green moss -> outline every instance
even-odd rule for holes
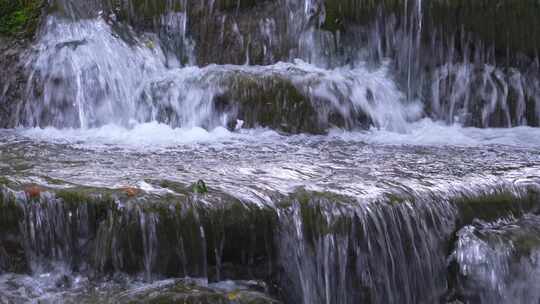
[[[36,29],[42,5],[42,0],[0,0],[0,24],[0,34],[12,36],[20,34],[32,36]]]
[[[83,204],[88,203],[102,202],[104,203],[113,201],[114,190],[80,187],[74,188],[69,188],[56,191],[55,194],[57,198],[62,199],[63,202],[70,206]]]
[[[180,282],[175,285],[162,287],[140,292],[129,296],[137,299],[129,299],[127,303],[154,303],[158,304],[165,303],[170,304],[174,303],[189,304],[275,304],[280,303],[259,292],[247,290],[236,290],[227,292],[197,285],[189,282]]]
[[[534,234],[525,234],[519,235],[519,236],[512,239],[512,243],[514,246],[514,251],[521,254],[522,255],[530,255],[534,252],[539,248],[540,248],[540,239],[536,233]]]
[[[10,233],[17,234],[19,227],[19,221],[22,217],[22,209],[17,205],[15,196],[8,191],[4,191],[0,186],[0,235],[3,234]]]
[[[310,191],[300,188],[280,204],[280,208],[288,208],[297,204],[299,205],[303,231],[307,241],[314,247],[320,237],[330,234],[335,234],[346,235],[350,233],[355,214],[348,212],[346,208],[350,205],[356,203],[355,199],[332,192],[324,192]],[[331,215],[326,210],[332,210]]]
[[[260,76],[242,72],[236,72],[219,77],[220,85],[227,89],[226,93],[216,99],[217,107],[227,109],[227,107],[238,107],[238,118],[244,121],[246,127],[267,127],[291,133],[299,133],[303,132],[320,134],[325,132],[326,126],[320,126],[317,112],[309,97],[305,96],[290,80],[277,75]]]
[[[192,187],[193,192],[197,194],[204,194],[208,193],[208,189],[205,182],[202,180],[198,180]]]
[[[0,176],[0,185],[7,186],[12,182],[7,178],[3,176]]]
[[[254,7],[257,3],[257,0],[219,0],[218,2],[218,6],[219,6],[221,10],[225,10],[225,11],[229,10],[242,9],[250,8]]]
[[[462,226],[470,223],[475,219],[480,219],[486,221],[491,221],[512,215],[520,217],[523,214],[529,212],[538,212],[540,208],[540,197],[538,192],[531,189],[525,193],[518,195],[506,190],[500,190],[493,193],[480,194],[475,196],[465,197],[459,198],[454,200],[454,204],[457,206],[460,216],[459,218],[461,223],[457,226]]]
[[[92,200],[84,190],[81,190],[69,189],[67,190],[61,190],[57,192],[56,193],[56,197],[62,199],[63,202],[70,205],[87,203],[91,201]]]
[[[296,200],[303,205],[307,205],[311,202],[322,202],[327,204],[342,205],[348,205],[357,201],[354,199],[334,192],[326,191],[309,191],[303,188],[298,188],[291,196],[292,200]]]

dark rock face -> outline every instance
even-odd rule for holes
[[[24,92],[28,76],[28,71],[25,67],[27,53],[41,21],[41,13],[44,6],[44,2],[39,0],[23,1],[18,0],[14,1],[3,1],[0,5],[0,10],[2,14],[0,17],[0,68],[2,72],[0,75],[0,128],[11,127],[19,125],[18,108],[25,97]]]
[[[337,48],[342,52],[351,46],[346,43],[347,38],[359,35],[358,30],[371,31],[382,25],[387,31],[381,28],[381,37],[369,37],[369,33],[360,33],[363,39],[380,39],[386,56],[399,51],[392,41],[384,41],[396,32],[414,36],[417,29],[426,48],[435,42],[437,48],[441,43],[458,57],[473,59],[474,52],[468,52],[468,42],[485,52],[493,52],[492,60],[514,66],[526,58],[535,59],[540,43],[536,17],[540,9],[536,1],[501,0],[496,4],[486,1],[469,2],[460,0],[419,2],[410,0],[385,0],[370,2],[355,0],[333,1],[310,1],[306,2],[278,0],[248,1],[148,1],[144,0],[114,1],[93,0],[82,3],[66,0],[56,0],[52,11],[73,18],[87,18],[102,15],[113,14],[116,21],[129,24],[140,30],[160,33],[164,39],[173,38],[169,34],[185,35],[196,42],[198,64],[243,64],[247,62],[254,64],[268,64],[298,56],[299,34],[309,28],[340,35],[339,41],[334,37],[319,46],[329,48]],[[170,14],[185,13],[183,33],[172,33]],[[275,55],[265,57],[263,48]],[[461,41],[464,36],[468,36],[466,41]],[[422,54],[412,54],[417,57]]]
[[[15,200],[11,197],[6,195],[6,193],[0,192],[0,200],[3,202],[0,207],[1,212],[0,219],[0,272],[8,272],[23,273],[30,270],[25,255],[24,247],[20,239],[20,234],[21,232],[18,225],[18,220],[21,216],[20,211],[16,206]]]
[[[250,279],[255,278],[265,279],[269,277],[272,253],[271,244],[275,216],[271,212],[245,206],[235,199],[221,195],[205,195],[204,200],[213,201],[216,206],[209,208],[202,207],[196,194],[185,197],[167,197],[148,202],[152,197],[130,199],[125,193],[105,190],[80,189],[59,192],[55,194],[44,193],[33,199],[22,193],[3,191],[1,207],[3,211],[1,223],[2,227],[0,261],[6,262],[21,259],[18,263],[2,269],[14,272],[24,272],[29,269],[24,268],[26,262],[34,270],[50,268],[55,261],[65,263],[75,271],[105,273],[122,272],[132,274],[145,273],[149,280],[153,274],[181,277],[208,277],[213,280],[224,278]],[[116,205],[116,199],[128,200],[125,208]]]
[[[528,124],[535,126],[539,123],[538,116],[539,92],[538,88],[539,70],[538,55],[540,35],[535,26],[540,9],[536,1],[522,1],[506,0],[496,2],[480,1],[379,1],[366,3],[353,1],[326,1],[326,19],[322,28],[336,32],[341,32],[343,37],[355,37],[353,41],[364,41],[367,46],[366,59],[378,61],[387,58],[392,58],[397,78],[408,99],[422,99],[429,116],[452,123],[457,121],[466,125],[480,127],[505,127]],[[341,52],[346,52],[348,48],[341,46]],[[530,26],[536,28],[529,31]]]
[[[0,127],[7,127],[17,125],[17,118],[12,116],[16,111],[12,110],[19,104],[20,100],[24,98],[23,94],[24,90],[26,75],[20,59],[25,49],[25,47],[17,45],[18,43],[10,39],[3,37],[0,42],[0,51],[1,55],[0,66],[5,73],[0,74],[0,83],[2,86],[0,93]]]

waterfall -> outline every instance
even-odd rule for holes
[[[242,111],[261,96],[249,96],[246,92],[249,83],[270,91],[279,89],[278,83],[288,84],[295,94],[309,102],[306,106],[316,108],[317,116],[314,128],[325,127],[333,113],[341,117],[342,121],[331,122],[351,128],[358,125],[357,120],[363,119],[362,124],[372,123],[375,127],[404,132],[407,123],[420,115],[421,107],[417,105],[407,106],[402,104],[403,97],[396,85],[390,78],[388,68],[384,65],[374,72],[362,65],[354,68],[321,69],[299,61],[293,64],[278,63],[273,65],[260,67],[222,66],[170,68],[170,60],[156,39],[151,36],[128,43],[117,38],[111,26],[102,20],[65,21],[56,17],[49,17],[45,33],[38,48],[38,57],[29,63],[33,68],[29,83],[28,97],[23,112],[23,124],[46,126],[88,128],[112,123],[125,126],[152,121],[159,121],[175,127],[207,127],[225,126],[235,118],[249,120],[246,116],[236,117],[233,108]],[[249,126],[255,126],[265,121],[249,121]],[[290,108],[296,100],[287,100],[292,105],[285,105]]]
[[[341,6],[336,9],[321,1],[284,0],[275,10],[270,3],[231,9],[224,4],[216,5],[204,2],[197,4],[186,1],[173,1],[162,7],[151,8],[150,4],[95,2],[82,7],[78,1],[57,2],[57,6],[65,8],[47,17],[34,51],[27,56],[28,81],[26,97],[17,114],[21,125],[90,128],[113,123],[124,126],[151,121],[163,122],[176,127],[203,127],[232,126],[237,119],[245,121],[250,118],[229,111],[234,108],[242,114],[242,108],[262,96],[240,96],[246,85],[243,74],[226,76],[238,86],[231,88],[204,82],[209,78],[215,81],[214,70],[242,70],[228,65],[200,67],[209,63],[266,64],[247,67],[250,79],[269,92],[281,89],[273,82],[267,83],[268,76],[264,71],[284,67],[279,61],[306,62],[324,74],[335,74],[335,81],[322,97],[313,86],[320,80],[300,85],[283,73],[279,82],[289,82],[308,102],[314,126],[286,131],[328,130],[330,117],[340,117],[329,125],[352,129],[372,126],[406,133],[404,123],[426,116],[452,123],[485,127],[498,126],[506,127],[536,123],[540,99],[537,71],[500,67],[493,64],[493,50],[463,33],[460,39],[452,33],[441,33],[431,23],[429,5],[421,1],[403,1],[403,18],[397,19],[397,14],[379,9],[366,26],[354,26],[354,20],[349,30],[331,32],[325,29],[330,18],[337,18],[334,22],[346,22],[339,17]],[[381,71],[391,87],[383,91],[369,84],[370,78],[350,83],[336,81],[362,70]],[[277,127],[264,121],[253,121],[245,127],[262,126]],[[367,86],[366,91],[347,101],[342,98]],[[252,10],[261,10],[261,16],[244,21]],[[230,57],[232,49],[244,50],[238,58]],[[410,106],[419,108],[414,115],[408,115]],[[288,100],[286,107],[294,107],[296,101]],[[431,42],[426,44],[425,37],[429,35]],[[224,50],[220,53],[212,54],[219,48]],[[344,109],[343,104],[352,104]]]
[[[459,238],[454,254],[460,276],[458,283],[468,301],[474,301],[484,303],[494,302],[501,303],[534,303],[540,299],[540,295],[536,289],[530,287],[538,278],[540,269],[538,263],[539,254],[537,245],[538,237],[538,217],[534,215],[527,215],[521,219],[509,218],[490,223],[479,221],[460,230],[458,234]]]
[[[406,202],[397,206],[381,205],[372,205],[339,209],[324,199],[304,205],[296,204],[291,209],[279,217],[283,219],[280,244],[280,260],[287,275],[291,281],[288,286],[292,295],[302,295],[300,303],[428,303],[440,298],[447,288],[445,279],[446,263],[444,258],[446,242],[453,230],[456,211],[448,202],[434,202],[424,207],[423,203],[413,206]]]
[[[35,28],[6,33],[7,18],[0,16],[0,90],[0,302],[157,302],[301,304],[370,303],[535,303],[540,296],[534,287],[539,278],[540,173],[540,89],[540,8],[536,0],[502,0],[496,5],[485,1],[407,0],[378,1],[364,0],[35,0],[36,9],[11,12],[20,19],[28,13]]]
[[[134,275],[140,274],[148,282],[160,277],[198,277],[208,283],[224,277],[247,277],[270,280],[286,303],[428,303],[453,296],[448,291],[455,284],[460,295],[486,303],[493,300],[510,301],[536,278],[536,272],[523,271],[536,268],[535,215],[525,215],[522,220],[501,220],[492,224],[471,221],[470,216],[479,216],[485,221],[494,220],[487,215],[506,214],[517,217],[526,212],[538,210],[538,184],[519,184],[503,182],[499,186],[477,184],[468,189],[460,186],[446,190],[388,194],[379,199],[360,201],[356,198],[300,189],[286,196],[276,196],[272,206],[255,206],[251,203],[243,203],[225,194],[200,197],[196,195],[187,197],[177,196],[154,200],[149,197],[131,200],[120,192],[79,194],[70,190],[43,192],[37,197],[3,187],[0,207],[22,211],[4,215],[0,220],[4,225],[12,221],[19,222],[14,228],[31,269],[36,273],[58,272],[100,275],[122,272]],[[457,276],[450,275],[448,260],[458,266]],[[520,299],[538,299],[533,291],[522,295]],[[524,278],[514,283],[511,278],[515,270]],[[515,255],[525,255],[517,264],[511,259]],[[457,240],[450,256],[454,234],[458,229]],[[474,210],[475,206],[484,209],[483,213]]]

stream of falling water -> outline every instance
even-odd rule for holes
[[[34,69],[30,78],[29,95],[23,111],[22,123],[30,125],[81,128],[98,127],[107,124],[116,124],[129,127],[139,123],[155,121],[166,123],[174,127],[203,127],[211,129],[220,126],[225,127],[229,119],[235,115],[233,109],[223,112],[216,108],[215,99],[233,90],[238,102],[250,103],[253,96],[244,93],[246,82],[253,82],[260,87],[271,86],[277,81],[291,83],[291,88],[316,106],[319,123],[329,120],[330,114],[335,112],[355,126],[355,113],[364,113],[375,127],[391,131],[405,132],[407,123],[422,116],[422,106],[418,103],[404,103],[405,97],[392,79],[387,64],[373,70],[360,63],[354,68],[323,69],[299,60],[292,63],[278,63],[268,66],[221,66],[170,68],[166,66],[166,58],[157,41],[149,40],[144,44],[132,46],[115,37],[110,28],[103,20],[87,20],[75,22],[68,22],[51,17],[48,21],[47,29],[39,46],[39,56],[31,63]]]
[[[316,118],[307,129],[299,128],[300,133],[316,128],[322,132],[333,126],[355,129],[372,126],[390,131],[407,132],[406,124],[427,117],[446,122],[485,127],[507,127],[534,124],[540,112],[540,84],[536,72],[496,66],[489,57],[491,51],[478,47],[471,50],[474,40],[463,36],[461,43],[465,48],[461,60],[455,58],[454,41],[448,42],[434,37],[432,50],[423,49],[422,38],[426,30],[422,0],[404,1],[403,27],[396,27],[393,17],[374,21],[375,26],[357,30],[359,38],[351,34],[341,56],[337,51],[319,52],[334,49],[340,35],[318,29],[325,20],[325,5],[320,1],[296,1],[286,0],[282,10],[262,20],[258,27],[265,52],[280,49],[276,41],[298,41],[296,47],[291,46],[287,56],[264,61],[265,65],[197,65],[197,55],[203,51],[193,41],[188,11],[173,11],[174,4],[155,20],[160,33],[140,32],[117,22],[114,7],[109,16],[97,5],[95,16],[83,18],[75,14],[69,18],[55,13],[47,17],[35,51],[28,55],[28,68],[30,72],[25,99],[16,112],[18,125],[65,128],[93,128],[112,123],[128,127],[136,124],[157,121],[176,127],[201,127],[209,129],[234,125],[237,119],[246,121],[248,127],[258,126],[280,128],[290,120],[277,125],[261,120],[257,102],[282,91],[283,107],[294,108],[301,98],[308,110],[315,112]],[[247,33],[240,32],[238,20],[230,21],[231,16],[223,15],[224,21],[231,22],[232,29],[222,28],[218,33],[235,36],[241,47],[246,48]],[[216,14],[211,3],[198,9]],[[288,29],[282,32],[273,25],[283,21]],[[67,1],[67,7],[81,5],[76,1]],[[186,8],[192,4],[182,2],[177,5]],[[377,52],[377,59],[364,55]],[[430,60],[422,58],[432,51]],[[368,36],[367,45],[363,40],[363,34]],[[305,109],[298,115],[308,115]],[[284,115],[278,112],[268,115]]]

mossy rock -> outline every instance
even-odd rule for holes
[[[18,273],[25,273],[29,271],[29,267],[26,258],[22,241],[20,237],[20,221],[23,215],[22,211],[17,204],[15,196],[4,186],[0,185],[0,274],[2,271]]]
[[[7,188],[0,186],[0,234],[18,234],[19,230],[18,223],[22,216],[22,212],[18,205],[17,206],[16,197]]]
[[[39,19],[43,5],[43,0],[0,0],[0,34],[11,36],[19,35],[32,36],[35,32],[39,23]]]
[[[180,276],[203,277],[207,276],[212,280],[223,278],[235,278],[248,279],[268,277],[270,271],[267,266],[273,255],[272,248],[273,232],[276,220],[276,213],[272,210],[244,204],[238,200],[217,190],[213,190],[204,195],[190,193],[175,195],[142,194],[135,198],[131,198],[107,189],[101,191],[83,188],[79,189],[60,190],[55,195],[62,203],[62,208],[66,208],[72,214],[78,214],[78,208],[84,208],[84,213],[89,216],[88,241],[93,249],[86,261],[101,273],[112,273],[119,271],[131,274],[149,271],[154,274],[176,277]],[[154,244],[155,255],[150,264],[145,264],[145,241]],[[219,261],[216,255],[216,250],[221,252]],[[79,230],[75,229],[71,232],[77,235]],[[172,182],[165,182],[170,186]]]
[[[303,188],[299,188],[279,203],[278,208],[282,209],[286,212],[288,217],[291,217],[294,209],[298,208],[304,236],[307,241],[311,246],[315,246],[319,239],[327,235],[350,235],[355,214],[353,210],[358,200],[354,198],[331,192],[313,191],[306,190]]]
[[[265,127],[289,133],[307,133],[318,134],[325,133],[329,126],[321,122],[318,112],[309,97],[290,80],[278,75],[259,75],[241,71],[237,71],[227,74],[214,76],[225,92],[213,100],[218,111],[225,112],[237,112],[230,122],[232,128],[237,119],[242,120],[246,128]]]
[[[280,302],[260,292],[244,288],[230,291],[227,291],[207,286],[202,286],[194,282],[187,280],[177,280],[176,282],[162,286],[148,289],[139,292],[131,293],[127,296],[123,296],[117,299],[121,302],[133,304],[142,303],[169,304],[279,304]]]
[[[396,13],[402,10],[404,4],[404,0],[388,0],[370,1],[348,0],[335,1],[333,0],[325,0],[325,5],[326,17],[321,29],[333,32],[339,31],[344,32],[352,24],[368,25],[376,18],[379,9],[383,9],[385,13],[389,14]]]
[[[252,8],[258,3],[262,2],[267,0],[218,0],[217,3],[220,9],[225,11],[241,9]]]
[[[531,188],[524,191],[524,193],[516,193],[505,189],[501,189],[488,193],[482,193],[469,196],[459,197],[451,201],[457,206],[459,217],[458,217],[460,224],[457,226],[463,226],[472,223],[473,219],[478,219],[486,221],[491,221],[510,216],[514,216],[518,217],[528,212],[537,213],[540,211],[540,193],[536,190]]]

